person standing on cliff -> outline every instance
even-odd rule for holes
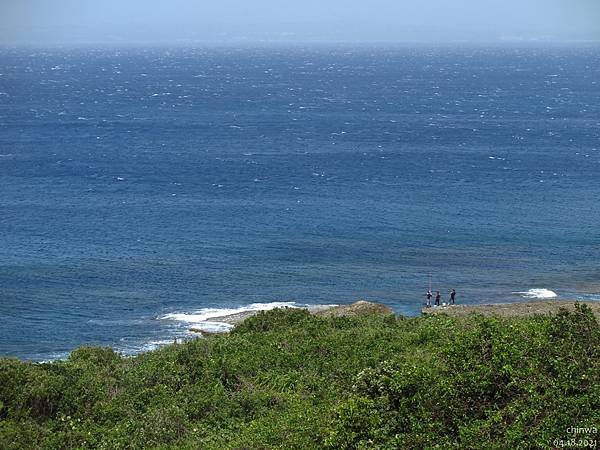
[[[428,290],[426,294],[426,307],[429,308],[431,307],[431,302],[432,294],[431,290]]]
[[[455,303],[455,299],[456,293],[455,289],[452,289],[450,295],[450,304],[454,305]]]
[[[435,304],[437,306],[439,306],[440,305],[441,295],[439,291],[436,291]]]

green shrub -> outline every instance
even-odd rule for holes
[[[425,317],[396,319],[391,316],[316,317],[302,310],[286,309],[261,313],[237,326],[230,335],[198,339],[127,359],[107,348],[80,348],[66,360],[48,364],[35,364],[0,358],[0,449],[60,448],[121,449],[139,448],[184,449],[301,449],[542,448],[551,447],[553,439],[573,437],[565,434],[568,427],[598,426],[600,422],[600,327],[589,309],[578,305],[574,312],[562,311],[558,315],[519,319]],[[598,439],[593,433],[578,438]]]
[[[428,352],[417,352],[411,357],[402,357],[380,363],[377,368],[364,370],[355,377],[355,397],[345,401],[340,408],[336,423],[328,441],[331,448],[367,448],[371,446],[386,448],[422,448],[435,446],[463,448],[531,448],[550,447],[553,439],[563,436],[569,425],[599,423],[600,399],[598,385],[600,378],[598,323],[589,309],[578,306],[575,312],[562,311],[555,317],[539,317],[531,319],[491,319],[474,317],[468,320],[467,327],[457,330],[438,347],[429,347]],[[346,414],[358,405],[369,405],[358,417],[368,414],[381,418],[381,422],[357,420],[357,414]],[[465,321],[457,321],[457,327]]]

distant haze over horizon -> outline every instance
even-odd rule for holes
[[[117,45],[162,44],[185,45],[203,43],[371,42],[521,42],[600,41],[600,2],[596,0],[479,0],[458,0],[451,2],[440,0],[425,0],[409,2],[386,0],[374,0],[367,2],[332,0],[328,1],[306,0],[302,2],[263,0],[248,2],[229,0],[208,3],[189,0],[174,0],[167,2],[132,0],[109,0],[94,2],[83,0],[3,0],[0,5],[0,45],[73,45],[102,44]]]

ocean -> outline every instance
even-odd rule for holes
[[[446,299],[451,288],[457,289],[457,303],[509,302],[542,297],[600,300],[600,47],[591,45],[542,47],[294,46],[259,47],[79,49],[0,49],[0,355],[43,361],[66,357],[78,345],[102,345],[130,355],[190,336],[190,325],[229,312],[285,306],[345,304],[362,298],[385,303],[399,314],[418,315],[429,284]]]

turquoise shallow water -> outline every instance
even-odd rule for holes
[[[532,289],[547,289],[564,298],[599,298],[600,214],[600,49],[592,47],[550,48],[404,48],[296,47],[290,48],[6,50],[0,51],[0,354],[32,359],[56,359],[82,343],[108,345],[130,354],[185,336],[189,324],[223,309],[268,307],[273,301],[296,305],[346,303],[362,298],[385,302],[402,314],[417,314],[429,281],[445,295],[456,287],[459,302],[519,301]]]

